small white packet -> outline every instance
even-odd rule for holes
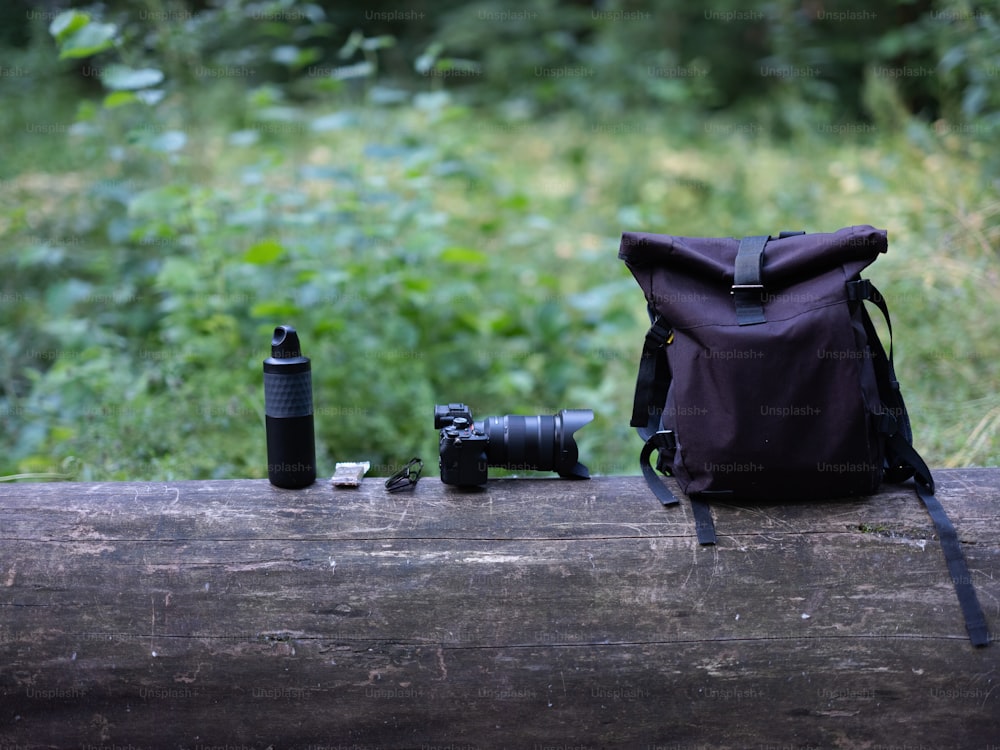
[[[363,462],[338,462],[335,466],[335,472],[331,479],[332,485],[338,487],[358,487],[370,467],[370,462],[367,461]]]

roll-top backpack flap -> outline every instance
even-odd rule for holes
[[[650,306],[677,328],[708,324],[739,325],[732,293],[740,240],[733,238],[693,238],[641,233],[623,233],[619,254],[640,285]],[[839,303],[845,299],[844,283],[857,275],[887,249],[887,232],[869,226],[854,226],[831,233],[804,234],[769,240],[763,253],[761,293],[766,320],[786,318],[799,313],[803,307]]]

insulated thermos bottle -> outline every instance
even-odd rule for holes
[[[270,482],[277,487],[294,489],[311,485],[316,479],[314,427],[310,360],[302,355],[297,333],[292,326],[277,326],[273,332],[271,357],[263,361],[268,477]]]

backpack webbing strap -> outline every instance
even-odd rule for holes
[[[929,469],[912,444],[912,434],[906,409],[894,370],[892,346],[892,326],[887,305],[883,296],[868,279],[847,282],[848,298],[852,301],[869,301],[876,305],[885,319],[890,339],[887,355],[868,316],[864,315],[864,322],[873,356],[880,397],[886,409],[879,429],[886,437],[886,482],[901,482],[913,476],[917,492],[935,527],[964,617],[967,631],[974,646],[988,646],[990,638],[984,615],[977,597],[956,530],[936,496],[933,478]]]
[[[764,288],[762,278],[763,256],[765,246],[770,239],[770,236],[752,236],[741,239],[735,261],[734,278],[731,292],[734,298],[737,320],[739,326],[763,323],[767,321],[763,309],[762,296]]]
[[[878,307],[886,322],[889,335],[889,345],[888,358],[891,368],[893,360],[892,339],[892,326],[887,304],[884,297],[869,279],[857,279],[859,280],[845,282],[849,301],[870,301]]]
[[[904,440],[912,445],[912,432],[905,404],[894,369],[891,319],[884,297],[869,279],[847,282],[848,300],[858,303],[869,301],[876,305],[883,316],[889,333],[889,344],[888,355],[883,347],[879,335],[866,311],[862,310],[862,320],[868,340],[880,398],[885,409],[895,420],[895,429],[901,433]],[[914,475],[914,468],[901,459],[891,442],[887,441],[886,448],[884,480],[893,483],[902,483]]]
[[[898,456],[913,468],[916,491],[935,526],[965,621],[966,629],[973,645],[979,647],[989,645],[990,637],[984,614],[978,599],[956,529],[935,494],[934,482],[930,471],[923,460],[901,432],[894,430],[886,435]]]
[[[660,317],[656,316],[646,334],[636,384],[632,415],[630,426],[638,428],[645,428],[649,425],[653,425],[653,429],[647,434],[642,435],[645,440],[658,429],[659,416],[662,410],[671,378],[665,347],[671,339],[672,329],[660,323]]]
[[[661,323],[660,318],[651,313],[652,323],[646,335],[637,380],[630,426],[636,427],[639,434],[645,441],[640,457],[640,467],[647,484],[656,497],[666,507],[679,504],[678,499],[660,479],[649,461],[654,449],[660,453],[659,467],[668,464],[664,459],[665,454],[672,457],[676,449],[676,441],[672,431],[660,429],[660,419],[672,376],[666,354],[666,346],[671,342],[672,330]],[[692,497],[691,502],[699,544],[716,544],[714,524],[709,505]]]
[[[701,545],[713,545],[717,542],[714,521],[711,512],[710,506],[705,502],[692,496],[690,499],[693,513],[698,540]]]
[[[647,484],[654,494],[665,507],[677,505],[679,500],[660,479],[651,465],[649,460],[653,450],[664,450],[671,456],[676,449],[676,443],[672,431],[662,430],[656,432],[647,439],[640,455],[640,466]],[[717,543],[714,524],[709,504],[692,496],[690,500],[694,518],[697,537],[700,544],[709,545]]]
[[[667,450],[672,452],[677,448],[671,431],[662,430],[655,433],[646,440],[640,455],[640,466],[647,484],[664,506],[678,505],[678,500],[664,483],[658,477],[649,460],[653,450]]]

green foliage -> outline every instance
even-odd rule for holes
[[[869,119],[878,113],[865,107],[865,74],[885,77],[910,113],[932,120],[942,115],[977,117],[995,108],[999,24],[994,10],[963,0],[883,0],[861,3],[805,3],[789,0],[723,0],[707,5],[675,0],[658,0],[640,4],[608,2],[589,7],[553,0],[523,0],[515,4],[478,0],[440,14],[434,39],[446,49],[481,63],[475,95],[510,99],[538,110],[574,106],[599,115],[630,107],[751,108],[763,101],[784,133],[820,121]]]
[[[75,11],[67,11],[58,15],[53,21],[49,29],[59,46],[60,59],[90,57],[110,48],[114,45],[117,32],[116,25],[94,22],[88,14]]]
[[[500,26],[495,46],[460,41],[470,13],[513,11],[484,4],[451,10],[441,40],[423,44],[411,63],[416,83],[386,72],[400,45],[381,31],[334,30],[320,7],[299,3],[248,5],[233,0],[196,14],[153,2],[145,28],[126,12],[77,9],[55,17],[25,54],[27,71],[54,81],[36,93],[31,78],[0,80],[9,105],[0,114],[12,153],[0,166],[0,227],[10,250],[0,256],[0,308],[12,355],[0,364],[1,475],[31,478],[130,479],[264,476],[261,366],[274,324],[294,324],[312,361],[321,473],[343,460],[371,460],[381,475],[416,454],[431,459],[438,447],[431,417],[433,403],[464,400],[481,416],[591,407],[598,418],[578,434],[585,462],[597,473],[634,473],[637,441],[627,424],[645,317],[641,293],[615,255],[621,230],[738,236],[768,228],[832,229],[855,222],[888,227],[891,251],[871,272],[889,299],[896,325],[896,354],[920,443],[932,464],[998,463],[1000,453],[997,249],[1000,233],[986,134],[924,125],[909,116],[904,90],[885,77],[870,76],[863,96],[879,117],[869,128],[831,116],[821,90],[793,84],[758,106],[707,115],[695,106],[725,104],[724,87],[713,77],[642,76],[642,66],[703,65],[694,55],[637,56],[630,73],[650,108],[615,109],[630,99],[611,83],[533,75],[534,66],[590,66],[598,77],[619,75],[608,61],[627,54],[628,26],[589,12]],[[84,93],[67,85],[77,65],[101,71]],[[988,124],[994,105],[988,95],[969,116]],[[506,65],[518,66],[522,79],[487,80]],[[578,109],[532,117],[568,101]],[[789,39],[783,60],[804,60]],[[544,31],[533,53],[527,31]],[[973,43],[958,36],[941,49]],[[747,27],[722,23],[734,35]]]
[[[935,40],[935,51],[940,55],[938,67],[943,77],[948,98],[946,107],[956,119],[980,122],[995,133],[1000,127],[1000,87],[996,84],[1000,75],[1000,18],[995,10],[988,11],[961,0],[956,0],[945,5],[931,21],[937,21],[943,28],[936,34],[928,34]]]
[[[878,0],[866,2],[806,3],[795,0],[718,0],[708,5],[672,0],[580,4],[563,0],[519,0],[515,2],[442,0],[431,5],[404,9],[387,0],[348,4],[324,0],[220,0],[200,5],[174,0],[113,1],[65,12],[51,24],[64,57],[89,57],[112,46],[129,53],[128,66],[141,67],[141,56],[151,52],[167,78],[179,84],[203,84],[238,70],[240,79],[253,85],[275,81],[302,98],[381,74],[396,87],[413,88],[429,77],[433,89],[447,85],[477,100],[542,111],[570,106],[605,115],[624,107],[745,107],[761,101],[806,102],[809,108],[782,107],[774,115],[788,119],[782,126],[795,128],[803,115],[853,120],[877,115],[865,107],[865,76],[885,76],[910,112],[926,119],[984,116],[997,110],[998,18],[992,6],[967,0]],[[25,13],[12,14],[10,37],[24,35]]]

